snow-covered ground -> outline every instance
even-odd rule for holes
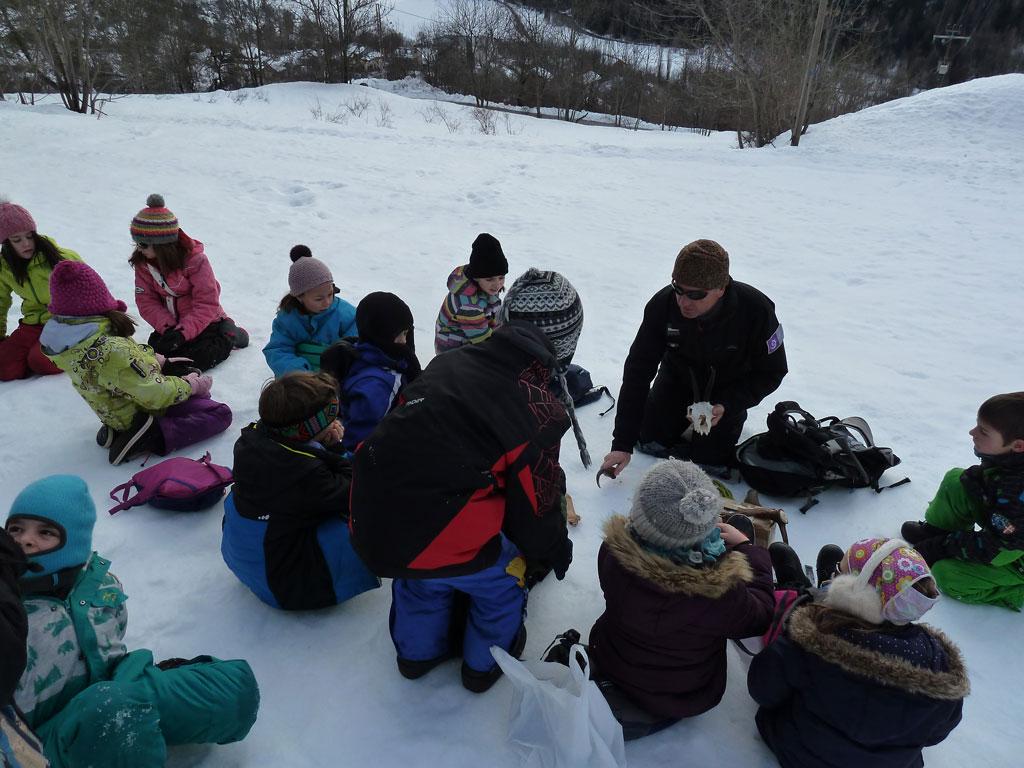
[[[914,483],[885,493],[830,491],[806,517],[789,501],[791,542],[808,561],[825,541],[845,544],[865,534],[896,534],[903,519],[919,518],[945,468],[973,461],[967,431],[983,398],[1024,386],[1019,325],[1022,267],[1024,75],[1009,75],[937,90],[812,127],[798,149],[735,150],[732,135],[616,131],[513,116],[493,137],[477,133],[463,106],[441,105],[463,124],[454,134],[426,110],[431,102],[357,86],[290,84],[231,94],[125,98],[109,105],[102,120],[73,115],[54,105],[31,108],[0,101],[0,190],[32,211],[42,231],[79,252],[132,305],[129,222],[150,192],[161,192],[187,232],[203,241],[223,288],[223,305],[251,333],[252,345],[214,370],[214,393],[236,412],[232,430],[189,453],[229,464],[237,430],[255,418],[259,387],[271,375],[260,352],[286,284],[289,246],[304,241],[332,267],[343,297],[354,302],[371,290],[393,290],[410,303],[417,321],[417,347],[426,358],[448,271],[467,258],[471,241],[480,230],[499,236],[515,275],[532,265],[563,271],[584,301],[586,319],[577,357],[598,382],[617,389],[623,360],[649,296],[666,283],[678,248],[698,236],[716,238],[730,251],[735,278],[757,285],[777,302],[792,371],[779,391],[751,414],[746,432],[759,431],[776,400],[795,399],[817,415],[862,415],[905,462],[889,476],[911,475]],[[463,691],[454,661],[413,683],[398,676],[387,628],[387,587],[322,613],[286,614],[264,606],[232,577],[219,556],[220,510],[177,515],[142,506],[98,521],[94,546],[110,557],[130,596],[129,647],[152,647],[157,658],[205,653],[249,659],[262,686],[262,714],[248,739],[239,745],[174,749],[174,766],[517,766],[504,737],[511,689],[505,680],[481,697]],[[63,376],[0,384],[0,510],[28,482],[48,473],[77,472],[86,478],[102,511],[106,493],[138,468],[111,468],[93,441],[97,421]],[[1019,766],[1018,720],[1012,694],[1024,681],[1014,657],[1023,617],[1000,609],[967,606],[948,600],[927,617],[961,643],[973,680],[962,724],[944,744],[925,751],[928,766]],[[603,519],[627,511],[631,490],[651,460],[638,456],[622,478],[599,490],[581,465],[570,433],[562,450],[568,483],[584,522],[572,533],[576,556],[565,582],[545,581],[531,593],[526,656],[536,658],[555,634],[572,625],[585,634],[603,606],[595,566]],[[742,661],[731,651],[728,691],[717,709],[626,748],[631,766],[710,764],[749,768],[776,764],[756,734]],[[612,421],[592,405],[579,413],[592,453],[599,458],[609,447]]]

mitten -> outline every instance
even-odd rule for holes
[[[567,538],[564,541],[564,545],[561,553],[552,564],[552,568],[555,574],[557,580],[563,580],[572,561],[572,554],[573,548],[572,541]]]
[[[195,373],[190,373],[181,378],[188,382],[192,390],[192,397],[208,397],[211,390],[213,381],[211,376],[205,374]]]
[[[156,351],[166,356],[169,355],[184,344],[185,340],[182,332],[176,328],[168,330],[153,341],[152,345]]]

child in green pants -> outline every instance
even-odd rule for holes
[[[926,512],[925,522],[906,522],[901,533],[926,560],[941,591],[964,602],[997,605],[1020,612],[1024,606],[1024,391],[992,396],[979,407],[976,426],[970,431],[980,463],[967,469],[954,468],[947,472]]]
[[[150,650],[127,651],[123,641],[127,622],[126,598],[120,582],[109,570],[110,562],[92,551],[92,535],[97,513],[85,481],[74,475],[52,475],[30,484],[15,498],[4,528],[27,555],[30,570],[22,575],[19,584],[27,620],[27,662],[14,696],[27,724],[37,732],[52,768],[163,768],[168,745],[192,743],[227,743],[243,739],[257,718],[259,689],[249,665],[243,660],[222,661],[205,655],[191,660],[171,659],[155,665]]]

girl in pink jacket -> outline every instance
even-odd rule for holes
[[[190,367],[206,370],[225,360],[231,351],[248,345],[248,334],[228,317],[219,301],[220,288],[201,242],[191,238],[180,229],[176,216],[167,208],[161,195],[153,194],[147,198],[147,206],[132,219],[130,231],[137,247],[128,262],[134,267],[136,300],[139,313],[155,330],[147,342],[158,352],[170,359],[183,358],[176,363],[183,371],[170,371],[174,376],[183,373]]]

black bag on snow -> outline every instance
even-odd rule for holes
[[[833,416],[817,419],[793,401],[779,402],[767,418],[768,431],[753,436],[737,447],[736,456],[742,478],[754,489],[770,495],[789,497],[807,496],[808,501],[800,508],[803,513],[818,502],[813,496],[828,487],[871,488],[878,492],[910,481],[908,477],[889,486],[879,487],[879,480],[886,470],[901,462],[891,449],[875,445],[870,427],[862,417],[852,417],[841,420]]]
[[[570,364],[565,371],[565,376],[568,392],[573,401],[574,408],[578,408],[597,401],[605,394],[612,400],[612,405],[599,415],[603,416],[615,406],[615,399],[606,386],[594,386],[590,372],[578,364]]]

